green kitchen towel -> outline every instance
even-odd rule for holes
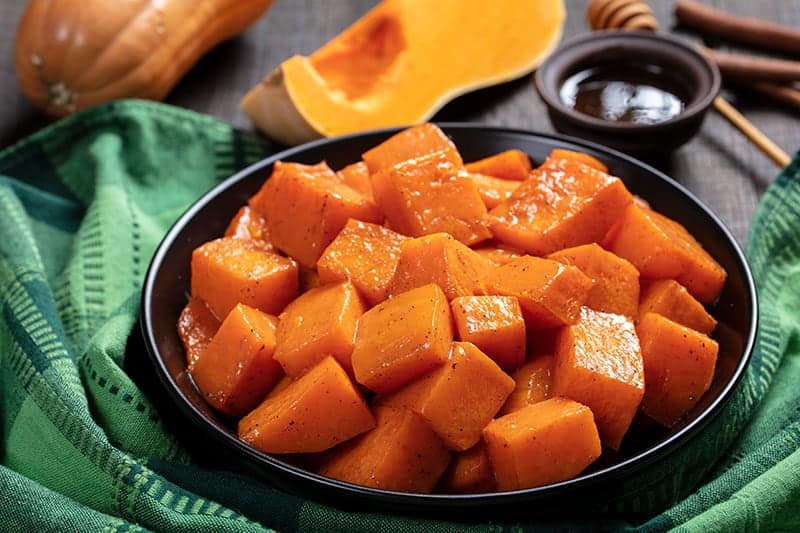
[[[262,529],[336,531],[478,531],[560,529],[633,528],[656,531],[675,527],[702,531],[800,530],[800,343],[797,335],[800,304],[800,160],[796,157],[771,186],[758,209],[749,240],[748,254],[761,297],[761,332],[753,361],[729,405],[694,441],[640,475],[621,481],[626,496],[588,515],[539,519],[533,514],[521,523],[465,524],[342,510],[280,491],[232,464],[201,454],[191,444],[200,437],[178,430],[180,423],[154,377],[142,349],[137,326],[140,289],[150,257],[169,226],[194,199],[234,171],[264,156],[271,149],[264,141],[208,117],[156,103],[123,100],[66,119],[0,152],[0,419],[2,426],[0,453],[0,531],[258,531]]]

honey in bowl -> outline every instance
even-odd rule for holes
[[[628,65],[614,66],[606,65],[582,70],[568,77],[560,88],[559,97],[565,105],[584,114],[610,122],[642,124],[654,124],[670,120],[683,112],[688,98],[682,85],[661,68],[653,65]]]

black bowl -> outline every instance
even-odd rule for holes
[[[556,50],[536,71],[535,84],[540,96],[546,105],[551,122],[557,131],[604,144],[628,153],[646,157],[663,156],[685,143],[696,134],[702,124],[705,114],[720,90],[721,77],[718,68],[698,51],[677,38],[667,35],[644,31],[611,30],[594,32],[569,41]],[[588,69],[619,68],[621,64],[626,67],[646,65],[653,69],[653,75],[662,76],[667,83],[680,88],[685,100],[685,107],[679,115],[665,121],[648,124],[625,122],[613,122],[585,114],[570,107],[563,102],[560,95],[561,87],[570,76]]]
[[[685,420],[669,431],[655,427],[638,428],[635,438],[628,438],[616,457],[593,466],[593,470],[570,480],[546,486],[510,492],[473,495],[424,495],[375,490],[322,477],[273,456],[257,451],[237,438],[234,422],[214,412],[197,391],[186,368],[184,352],[175,327],[179,314],[187,301],[190,285],[190,259],[193,248],[222,235],[229,220],[267,178],[275,161],[285,160],[311,164],[324,160],[335,169],[358,160],[361,154],[399,130],[389,129],[320,140],[279,153],[241,171],[205,194],[178,219],[157,249],[147,273],[142,296],[141,325],[146,345],[157,373],[175,404],[197,429],[214,438],[221,448],[237,455],[246,466],[281,488],[342,507],[439,516],[456,520],[470,516],[508,517],[537,508],[553,513],[563,510],[576,513],[575,503],[588,498],[598,506],[620,495],[621,480],[640,472],[689,442],[723,407],[743,373],[753,350],[757,321],[757,300],[751,273],[738,244],[717,217],[684,188],[660,172],[632,158],[601,146],[565,137],[474,125],[442,124],[444,131],[452,138],[467,162],[515,147],[528,153],[535,163],[541,161],[556,147],[586,152],[605,162],[613,174],[621,177],[632,192],[646,198],[655,209],[681,222],[726,269],[729,277],[718,302],[711,311],[721,324],[717,329],[720,348],[716,374],[711,388]]]

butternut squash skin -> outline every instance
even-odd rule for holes
[[[17,31],[15,46],[15,67],[22,93],[36,106],[52,116],[62,116],[81,109],[118,98],[131,97],[161,100],[197,60],[212,47],[244,30],[270,7],[273,0],[30,0]]]

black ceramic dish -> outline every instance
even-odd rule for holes
[[[242,464],[287,490],[343,507],[417,514],[428,514],[451,519],[512,517],[518,514],[567,512],[573,517],[582,501],[598,507],[620,495],[623,480],[641,473],[643,469],[685,445],[712,419],[729,399],[751,356],[756,331],[757,301],[752,277],[742,252],[720,220],[685,189],[660,172],[629,157],[597,145],[563,137],[472,125],[442,124],[444,131],[452,138],[467,162],[514,147],[527,152],[535,162],[541,162],[554,147],[583,151],[603,160],[614,174],[622,178],[631,191],[647,199],[654,208],[684,224],[729,273],[722,296],[711,312],[720,321],[717,337],[721,345],[716,375],[711,388],[685,420],[669,431],[653,427],[637,429],[635,438],[627,439],[616,458],[605,457],[594,469],[572,480],[527,490],[466,496],[408,494],[376,490],[324,478],[274,457],[254,450],[236,438],[235,423],[211,410],[194,387],[186,368],[183,349],[176,331],[176,321],[189,293],[190,254],[195,247],[222,234],[232,216],[262,184],[277,159],[312,164],[324,160],[335,169],[358,160],[361,154],[398,130],[392,129],[321,140],[282,152],[241,171],[203,196],[176,222],[157,249],[147,273],[142,296],[141,323],[145,342],[156,371],[175,404],[198,430],[215,439],[221,452],[240,457]]]
[[[693,48],[675,37],[644,31],[615,30],[594,32],[569,41],[556,50],[536,71],[535,84],[542,99],[546,104],[551,122],[558,131],[607,145],[627,153],[648,157],[663,156],[688,141],[700,128],[706,112],[719,91],[721,78],[717,67]],[[651,124],[613,122],[585,114],[567,105],[560,96],[560,89],[566,80],[577,73],[590,69],[617,69],[626,66],[648,66],[671,85],[681,87],[686,106],[681,113],[671,119]]]

